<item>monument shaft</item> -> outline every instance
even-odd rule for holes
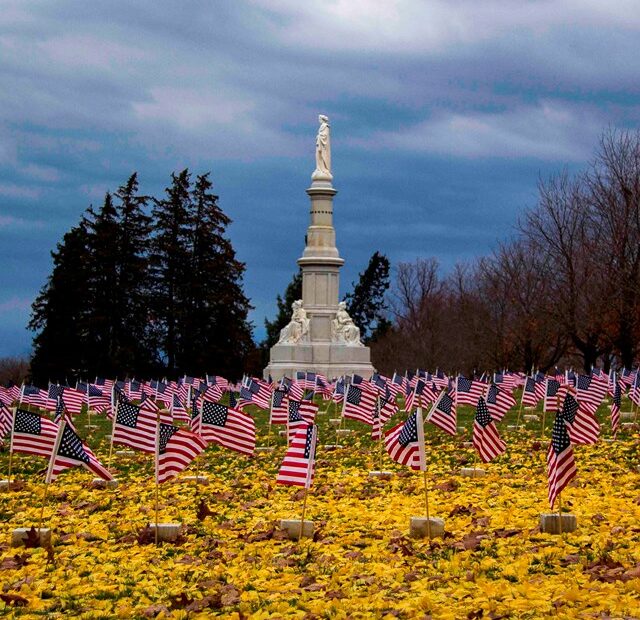
[[[303,285],[302,299],[293,304],[291,321],[281,332],[279,342],[271,348],[269,365],[264,372],[265,377],[270,375],[274,380],[284,376],[294,377],[296,371],[318,372],[330,378],[348,374],[358,374],[367,377],[373,373],[369,349],[360,342],[359,330],[348,315],[344,302],[339,302],[339,271],[344,263],[336,246],[336,235],[333,223],[333,199],[337,192],[332,185],[329,118],[320,114],[320,127],[316,141],[316,168],[313,173],[311,187],[306,190],[311,202],[310,221],[305,240],[305,246],[302,256],[297,261],[302,271]]]

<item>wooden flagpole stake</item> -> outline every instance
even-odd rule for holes
[[[430,516],[428,494],[427,472],[426,469],[423,472],[423,477],[425,497],[425,506],[427,521],[427,530],[428,538],[431,539],[431,531]]]
[[[561,492],[558,496],[558,507],[559,527],[559,533],[562,534],[562,509]]]
[[[517,419],[516,424],[516,430],[519,430],[520,423],[522,410],[523,408],[523,403],[521,399],[520,407],[519,407]]]
[[[158,545],[159,515],[159,482],[158,478],[159,474],[159,455],[160,433],[160,414],[158,409],[157,416],[156,443],[155,458],[155,544]]]
[[[119,403],[119,399],[116,397],[116,403],[115,410],[113,414],[112,427],[110,438],[110,445],[108,458],[107,465],[107,469],[110,469],[111,462],[113,451],[113,446],[114,440],[113,440],[117,418],[118,412]]]
[[[303,503],[302,516],[300,524],[300,528],[299,532],[298,541],[300,541],[302,537],[303,533],[305,516],[306,512],[306,508],[308,492],[308,490],[305,486],[305,491]]]

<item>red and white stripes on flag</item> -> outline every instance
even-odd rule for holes
[[[202,404],[201,423],[201,435],[206,441],[213,442],[240,453],[250,455],[254,453],[256,441],[256,433],[255,420],[243,412],[221,404],[205,400]]]
[[[112,431],[112,443],[122,444],[143,452],[152,453],[156,452],[156,435],[158,420],[158,414],[124,401],[120,400],[117,405]]]
[[[276,388],[273,392],[272,397],[269,424],[286,424],[288,417],[288,401],[287,390],[282,388]]]
[[[426,471],[426,459],[422,411],[419,407],[416,411],[409,415],[406,421],[395,426],[386,432],[384,440],[386,450],[390,457],[396,462],[410,467],[415,470]]]
[[[4,439],[6,436],[11,434],[12,425],[13,421],[13,415],[11,409],[4,403],[0,401],[0,440]]]
[[[567,425],[567,429],[570,439],[573,444],[586,445],[591,445],[596,443],[599,435],[599,425],[594,415],[585,410],[581,409],[575,399],[571,394],[567,394],[563,404],[563,418]]]
[[[486,406],[492,418],[497,421],[500,421],[509,410],[516,405],[516,401],[510,393],[506,392],[494,384],[491,384],[488,390],[486,398]]]
[[[84,443],[75,431],[72,424],[63,418],[59,430],[55,448],[52,452],[45,482],[49,483],[55,479],[59,473],[71,467],[82,466],[104,480],[112,480],[113,476],[97,458],[90,448]]]
[[[363,383],[358,385],[349,384],[346,388],[346,397],[343,403],[343,417],[360,421],[366,424],[372,425],[377,399],[377,395],[374,388],[368,384]]]
[[[621,384],[619,381],[615,381],[615,386],[611,408],[611,427],[614,434],[617,433],[620,421],[621,397],[622,393]]]
[[[427,416],[427,421],[433,424],[450,435],[457,435],[457,424],[456,405],[451,395],[443,390],[437,400],[433,405]]]
[[[487,386],[483,383],[460,376],[458,376],[455,388],[455,392],[452,397],[456,405],[463,404],[469,405],[473,407],[477,404],[479,398],[483,396]]]
[[[157,482],[162,483],[175,476],[186,469],[196,457],[206,449],[206,441],[195,433],[169,424],[160,423],[157,428],[155,469]]]
[[[13,418],[13,427],[11,441],[11,451],[40,456],[50,458],[56,443],[59,427],[54,422],[37,414],[18,408]]]
[[[602,402],[607,392],[608,384],[594,377],[590,377],[586,375],[578,375],[576,382],[576,399],[579,403],[580,409],[594,415]]]
[[[548,449],[547,456],[548,494],[549,502],[552,509],[557,497],[576,474],[576,469],[571,442],[568,432],[563,411],[557,411],[552,432],[552,438]]]
[[[276,484],[299,486],[309,489],[313,481],[315,466],[315,457],[317,441],[317,425],[310,425],[306,427],[298,429],[294,435],[286,453],[277,475]]]
[[[476,411],[473,428],[473,435],[472,442],[483,462],[489,462],[506,451],[506,444],[500,437],[494,421],[491,416],[484,399],[480,398],[478,401]]]

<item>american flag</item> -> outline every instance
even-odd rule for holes
[[[113,427],[112,440],[115,443],[123,444],[135,449],[150,453],[154,453],[156,449],[157,414],[151,412],[133,404],[121,401],[118,403],[116,416]]]
[[[351,384],[347,387],[346,397],[343,404],[343,417],[360,421],[370,425],[373,423],[373,418],[377,397],[372,387],[362,384],[359,386]]]
[[[54,423],[59,425],[65,415],[65,404],[62,395],[59,395],[57,398],[55,411],[54,414]]]
[[[316,373],[316,378],[315,393],[320,394],[323,400],[330,400],[332,396],[333,391],[326,377],[325,377],[319,373]]]
[[[386,450],[391,458],[398,463],[409,466],[415,470],[426,471],[426,458],[425,451],[423,422],[421,409],[417,409],[414,413],[410,414],[406,421],[395,426],[386,432],[384,441]]]
[[[286,424],[288,416],[288,399],[286,390],[280,388],[276,388],[273,393],[270,414],[270,424]]]
[[[394,372],[392,379],[388,386],[392,393],[397,397],[398,394],[405,392],[407,382],[405,377]]]
[[[14,417],[11,447],[11,451],[41,456],[49,458],[54,448],[57,439],[58,427],[54,422],[37,414],[18,408]]]
[[[130,400],[140,400],[142,397],[142,383],[136,380],[132,380],[127,382],[125,387],[125,391],[127,395]]]
[[[243,412],[218,403],[204,400],[202,404],[202,412],[201,435],[207,441],[217,443],[222,446],[244,454],[254,454],[256,441],[256,432],[255,421],[249,416]]]
[[[383,424],[396,414],[399,408],[394,395],[388,387],[379,396],[379,412],[382,425]]]
[[[634,381],[634,375],[638,376],[637,375],[637,371],[635,372],[629,369],[623,368],[620,377],[620,381],[627,387],[631,385]]]
[[[89,408],[99,412],[109,410],[111,406],[111,395],[109,391],[94,385],[88,384],[87,389],[87,394],[88,406]]]
[[[194,459],[206,449],[206,441],[190,431],[168,424],[160,423],[157,428],[156,477],[158,483],[162,483],[185,470]]]
[[[184,404],[178,395],[179,394],[174,394],[171,409],[173,419],[188,422],[190,421],[190,417]]]
[[[308,425],[305,427],[299,428],[294,435],[286,453],[277,475],[276,484],[299,486],[309,489],[313,481],[315,466],[315,458],[317,439],[317,426],[313,425]]]
[[[4,387],[0,386],[0,403],[3,403],[4,405],[11,406],[14,400],[14,399],[11,395],[9,389]]]
[[[596,444],[599,434],[599,425],[593,414],[581,408],[576,400],[571,394],[567,394],[563,404],[563,418],[566,423],[570,439],[573,444],[588,445]]]
[[[427,420],[442,430],[451,435],[457,435],[457,426],[456,405],[451,395],[443,391],[440,396],[431,409],[427,417]]]
[[[405,411],[410,412],[416,407],[424,407],[433,402],[437,399],[437,395],[424,379],[420,378],[417,381],[413,389],[405,400]]]
[[[26,403],[41,408],[46,408],[47,402],[47,393],[35,386],[31,385],[23,385],[20,397],[20,403]]]
[[[580,408],[594,415],[602,402],[607,391],[607,383],[601,381],[593,377],[581,374],[577,376],[576,387],[576,398],[579,404]]]
[[[100,462],[90,448],[84,444],[72,426],[66,420],[62,420],[60,431],[60,436],[57,443],[57,450],[52,454],[46,478],[47,483],[53,481],[59,473],[66,469],[77,466],[82,466],[104,480],[112,480],[113,476]]]
[[[619,426],[620,420],[621,398],[622,391],[621,387],[621,383],[619,381],[615,383],[615,388],[612,402],[611,407],[611,425],[614,435],[617,431]]]
[[[546,378],[546,387],[543,405],[543,412],[549,412],[553,411],[557,408],[556,401],[559,397],[560,383],[557,379]]]
[[[303,428],[307,425],[313,424],[313,419],[309,420],[302,415],[302,408],[307,401],[299,401],[291,399],[288,399],[288,416],[287,427],[288,443],[292,441],[295,434],[300,428]]]
[[[455,391],[453,397],[456,405],[463,404],[474,406],[477,404],[479,398],[482,397],[486,386],[480,382],[471,380],[461,376],[458,376]]]
[[[219,402],[223,397],[225,391],[219,383],[213,383],[215,384],[208,385],[204,394],[204,398],[210,401],[215,402]]]
[[[500,421],[509,410],[516,405],[515,399],[508,393],[504,391],[493,383],[488,389],[486,401],[486,406],[494,420]]]
[[[20,398],[22,393],[22,388],[17,385],[13,384],[15,385],[11,385],[8,389],[8,394],[11,399],[11,402],[18,401],[19,401]]]
[[[342,377],[335,383],[333,392],[332,399],[336,404],[342,403],[344,399],[345,389],[346,382],[344,377]]]
[[[97,377],[94,383],[99,389],[103,389],[107,393],[113,392],[112,391],[116,381],[102,377]]]
[[[552,434],[552,437],[547,454],[548,496],[551,507],[553,508],[556,498],[576,474],[576,468],[570,439],[565,422],[564,414],[564,410],[556,413]]]
[[[640,406],[640,371],[636,371],[634,378],[633,384],[629,392],[629,398],[635,405]]]
[[[294,380],[289,383],[288,390],[288,396],[295,400],[303,400],[306,390],[303,383],[299,383],[301,382]]]
[[[12,412],[6,404],[0,401],[0,439],[2,439],[11,433],[13,418]]]
[[[473,428],[473,436],[472,440],[473,444],[481,458],[485,463],[490,461],[506,451],[506,444],[500,437],[494,421],[491,416],[484,399],[480,398],[478,401],[476,411]]]
[[[539,400],[539,393],[536,389],[536,380],[532,377],[527,377],[525,383],[523,390],[522,397],[522,405],[529,407],[535,407]]]
[[[449,385],[449,379],[441,369],[437,369],[434,378],[433,376],[433,381],[437,387],[441,390],[447,388]]]
[[[249,404],[253,404],[262,409],[268,410],[270,408],[271,392],[271,386],[262,380],[251,378],[242,387],[240,391],[240,401],[238,404],[238,409]]]

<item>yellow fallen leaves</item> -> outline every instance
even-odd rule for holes
[[[640,488],[636,437],[576,450],[579,478],[563,495],[563,504],[578,516],[578,531],[560,538],[540,534],[537,528],[539,512],[547,512],[543,446],[536,446],[534,436],[509,434],[509,453],[498,462],[487,465],[488,477],[468,480],[457,475],[458,460],[472,453],[451,441],[431,438],[429,471],[431,514],[445,519],[446,537],[431,542],[407,537],[409,517],[424,513],[421,476],[386,461],[383,468],[397,472],[390,481],[368,480],[366,471],[378,457],[365,440],[349,437],[346,448],[326,453],[319,447],[316,481],[308,501],[308,516],[316,522],[316,541],[291,542],[281,535],[276,525],[280,518],[299,517],[301,506],[296,490],[276,487],[274,480],[284,447],[248,460],[211,447],[200,462],[200,472],[209,475],[209,484],[199,486],[179,480],[160,489],[160,521],[180,521],[185,526],[179,544],[155,546],[138,542],[138,532],[155,518],[149,460],[142,456],[131,458],[116,490],[90,488],[90,476],[81,470],[65,473],[52,487],[45,518],[54,531],[54,564],[48,563],[46,550],[8,548],[11,529],[38,523],[42,485],[32,473],[22,491],[0,494],[3,542],[0,570],[5,598],[0,604],[0,612],[18,617],[143,618],[208,618],[214,615],[236,618],[310,618],[420,617],[446,618],[638,617],[640,580],[633,571],[640,565]],[[211,512],[199,521],[198,508],[203,499]],[[18,607],[9,595],[22,597],[27,603]],[[18,458],[17,472],[30,461]]]

